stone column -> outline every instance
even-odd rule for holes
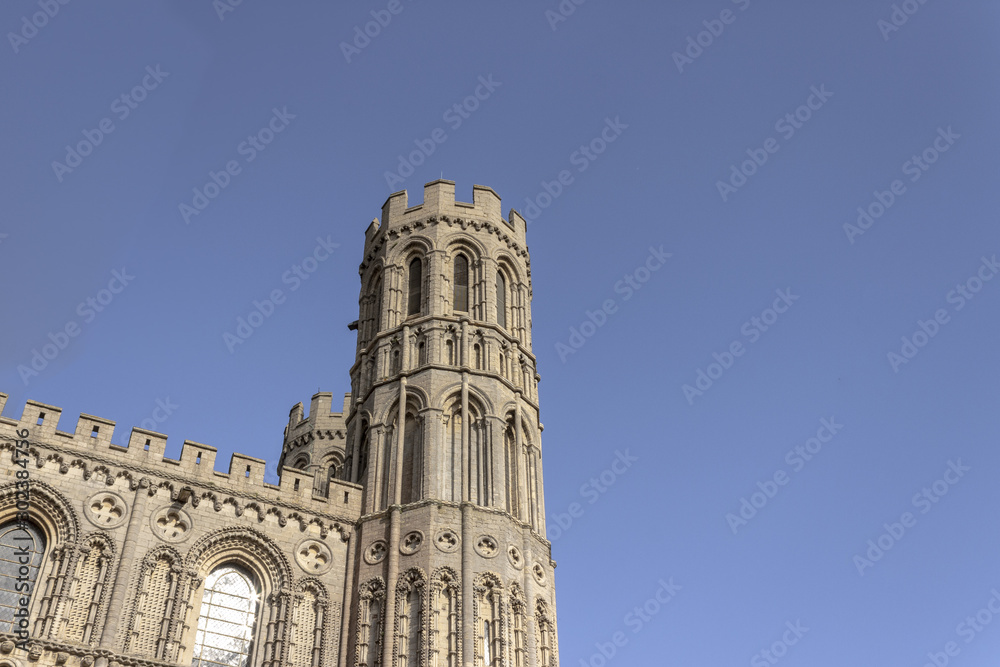
[[[110,612],[101,636],[100,646],[112,649],[120,648],[121,644],[118,633],[128,593],[128,581],[132,572],[137,567],[137,543],[141,527],[147,518],[146,507],[150,493],[150,481],[143,477],[138,483],[121,552],[118,568],[112,590],[108,608]]]

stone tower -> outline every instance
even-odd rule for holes
[[[455,202],[455,183],[440,179],[424,186],[424,203],[409,207],[405,190],[391,195],[366,231],[362,263],[356,359],[351,371],[351,395],[344,411],[346,446],[335,439],[328,445],[344,455],[342,479],[362,486],[362,506],[346,585],[352,596],[346,621],[348,652],[356,665],[468,667],[557,665],[553,560],[545,532],[536,361],[531,349],[531,284],[525,220],[514,211],[504,220],[499,196],[488,187],[473,186],[473,203]]]

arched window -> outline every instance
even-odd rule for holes
[[[469,283],[468,260],[464,255],[458,254],[454,260],[454,278],[453,285],[454,289],[453,298],[453,310],[457,312],[469,312],[468,300]]]
[[[502,272],[498,270],[496,280],[497,306],[497,323],[502,327],[506,328],[507,325],[506,310],[507,295],[506,290],[506,281]]]
[[[192,667],[245,667],[250,663],[259,595],[259,591],[252,574],[234,565],[223,565],[215,569],[206,579],[194,647]]]
[[[407,312],[408,316],[421,313],[422,283],[422,263],[420,258],[414,258],[409,265],[408,290],[408,307]]]
[[[45,546],[45,539],[40,530],[30,523],[18,525],[15,521],[0,526],[0,632],[12,633],[20,629],[28,632],[27,618],[24,618],[24,625],[20,625],[14,613],[18,611],[20,598],[27,593],[29,598],[34,591]],[[29,570],[25,578],[20,578],[19,569],[26,563]],[[30,587],[28,591],[23,590],[26,582]]]

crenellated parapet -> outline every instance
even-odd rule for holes
[[[290,411],[289,422],[285,430],[284,439],[279,465],[281,469],[291,468],[312,473],[315,479],[317,492],[327,493],[326,487],[330,478],[339,478],[343,468],[346,453],[347,431],[345,416],[350,411],[350,393],[344,396],[342,412],[332,413],[332,393],[318,392],[312,397],[308,415],[304,415],[302,402],[297,404]]]
[[[85,482],[97,475],[110,487],[122,479],[133,488],[141,477],[150,477],[154,486],[167,488],[173,497],[185,486],[195,490],[195,499],[206,494],[216,498],[234,498],[233,503],[242,509],[255,502],[263,515],[275,512],[285,517],[291,510],[337,517],[348,527],[360,513],[360,491],[357,485],[334,480],[334,503],[329,496],[331,487],[318,488],[313,473],[280,466],[279,484],[265,482],[266,460],[234,452],[225,471],[215,470],[217,448],[185,439],[178,460],[165,457],[167,435],[133,426],[126,448],[112,442],[116,421],[81,413],[72,432],[60,430],[61,408],[28,399],[19,420],[0,415],[0,441],[12,442],[20,439],[19,433],[28,432],[29,451],[38,469],[50,464],[63,476],[76,471]],[[321,410],[314,408],[313,414],[292,430],[298,438],[308,438],[312,432],[342,447],[346,434],[342,416],[338,414],[321,415]],[[0,393],[0,412],[9,396]],[[322,395],[316,395],[313,406],[322,403]]]
[[[506,247],[510,253],[520,258],[530,267],[526,242],[526,221],[516,210],[511,209],[506,219],[502,216],[501,199],[490,187],[473,185],[473,203],[460,202],[455,200],[455,182],[442,179],[425,184],[423,203],[408,206],[408,192],[404,190],[391,194],[383,205],[381,220],[373,220],[366,231],[364,255],[359,270],[363,278],[370,264],[378,258],[385,244],[414,233],[426,232],[438,225],[459,230],[466,230],[493,235],[498,243]]]

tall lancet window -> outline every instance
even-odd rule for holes
[[[243,569],[230,565],[225,565],[217,568],[207,577],[197,627],[192,667],[245,667],[250,664],[259,594],[252,575]]]
[[[507,324],[506,311],[506,281],[502,272],[498,271],[496,281],[497,305],[497,323],[502,327],[506,328]]]
[[[45,541],[41,532],[30,522],[19,526],[16,522],[9,522],[0,528],[0,632],[12,633],[19,629],[28,629],[20,625],[15,615],[18,610],[18,602],[22,596],[29,597],[34,593],[36,581],[45,547]]]
[[[469,267],[467,258],[460,254],[455,257],[454,264],[454,278],[453,283],[454,291],[453,295],[454,311],[459,312],[468,312],[469,308],[468,302],[469,284]]]
[[[419,314],[421,310],[422,286],[422,262],[420,258],[414,258],[409,265],[408,288],[408,307],[407,312],[408,316]]]

